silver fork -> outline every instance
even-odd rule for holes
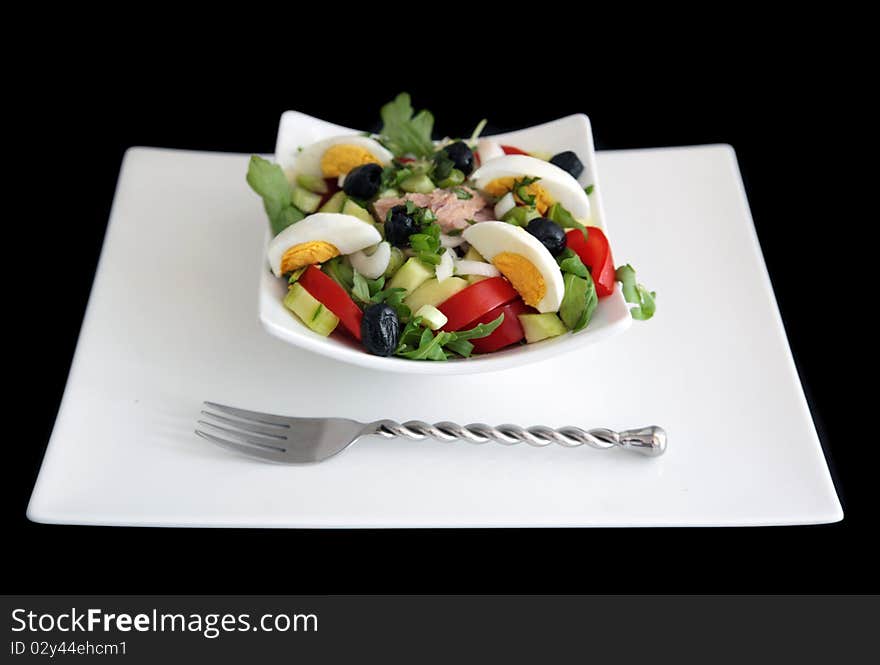
[[[603,428],[587,430],[571,426],[555,429],[544,426],[524,427],[508,424],[495,427],[478,423],[463,426],[449,422],[431,424],[421,421],[409,421],[401,424],[391,420],[381,420],[370,423],[363,423],[349,419],[288,417],[245,410],[205,401],[195,434],[226,449],[265,461],[284,464],[300,464],[320,462],[336,455],[364,436],[376,435],[388,438],[403,437],[417,440],[432,438],[444,441],[463,440],[473,443],[497,442],[508,445],[524,442],[533,446],[544,446],[554,443],[567,447],[586,445],[598,449],[620,448],[649,456],[661,456],[666,448],[666,433],[661,427],[653,426],[619,432]]]

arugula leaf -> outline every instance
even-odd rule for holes
[[[400,353],[398,355],[415,360],[447,360],[447,356],[443,350],[442,346],[448,333],[441,332],[434,336],[429,329],[426,328],[421,340],[418,348]]]
[[[380,141],[396,156],[411,154],[417,157],[430,157],[434,152],[434,146],[431,136],[434,120],[433,116],[428,110],[423,110],[414,115],[409,93],[400,93],[393,101],[384,105],[380,112],[383,124],[380,133]]]
[[[273,235],[277,235],[287,227],[305,217],[304,213],[291,204],[291,188],[281,167],[256,155],[252,155],[249,164],[246,180],[249,185],[263,200],[264,208],[269,219]]]
[[[563,273],[570,273],[586,279],[589,275],[589,271],[580,258],[574,251],[566,247],[563,251],[557,258],[557,262],[560,268]]]
[[[353,285],[351,291],[351,296],[362,303],[369,303],[371,298],[368,284],[366,279],[355,269],[353,272]]]
[[[473,351],[474,345],[467,340],[455,338],[455,339],[450,340],[445,344],[445,348],[450,350],[459,355],[465,358],[469,357]]]
[[[622,282],[622,291],[626,302],[638,305],[630,310],[632,317],[638,320],[648,320],[653,316],[656,310],[655,300],[656,292],[649,292],[643,285],[636,282],[636,273],[631,265],[627,264],[616,269],[615,276],[616,280]]]
[[[502,314],[494,320],[485,324],[480,324],[469,330],[454,332],[439,331],[436,334],[426,327],[420,332],[423,322],[423,317],[416,317],[407,324],[401,334],[395,354],[409,359],[420,360],[445,360],[449,358],[445,349],[467,358],[472,353],[473,344],[466,340],[484,337],[490,334],[502,323],[504,315]]]
[[[468,200],[473,199],[473,194],[463,188],[454,188],[453,191],[458,199],[463,200]]]
[[[407,323],[401,333],[395,353],[398,354],[417,348],[421,334],[419,330],[423,322],[423,317],[415,317]]]
[[[586,240],[587,237],[587,227],[576,220],[567,209],[557,202],[552,204],[548,210],[546,216],[564,228],[575,228],[580,229],[583,233]]]
[[[485,337],[489,335],[500,326],[504,319],[504,314],[502,313],[495,319],[488,323],[480,324],[469,330],[455,332],[456,339],[463,340],[475,339]]]

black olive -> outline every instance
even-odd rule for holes
[[[379,164],[369,163],[357,167],[351,170],[344,179],[343,190],[347,195],[357,199],[368,200],[372,198],[377,194],[381,184],[383,168]]]
[[[400,322],[395,310],[383,303],[369,305],[364,311],[361,325],[362,343],[369,353],[380,356],[390,356],[397,347],[400,333]]]
[[[526,227],[526,230],[538,239],[548,250],[554,257],[559,255],[567,246],[567,237],[563,228],[553,221],[547,218],[533,218]]]
[[[573,151],[564,151],[553,156],[549,162],[566,171],[575,178],[578,178],[584,170],[584,166],[577,156]]]
[[[385,238],[392,246],[399,247],[405,247],[409,245],[409,237],[419,230],[419,226],[413,217],[407,211],[406,205],[397,205],[390,209],[384,224]]]
[[[471,149],[462,140],[448,145],[443,148],[448,157],[454,162],[454,167],[462,172],[467,176],[473,171],[474,165],[474,155]]]

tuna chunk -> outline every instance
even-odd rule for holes
[[[394,206],[403,204],[410,199],[416,206],[429,208],[436,214],[438,224],[444,232],[466,228],[468,224],[467,220],[485,221],[493,218],[493,209],[487,200],[476,191],[468,187],[461,187],[456,189],[464,190],[473,196],[469,199],[460,199],[453,190],[436,189],[429,194],[409,193],[402,198],[386,198],[378,199],[374,204],[375,211],[379,219],[384,221],[387,213]]]

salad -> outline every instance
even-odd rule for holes
[[[649,319],[655,311],[655,294],[637,282],[632,266],[614,267],[611,249],[603,230],[591,223],[591,185],[584,188],[576,181],[585,168],[575,153],[567,150],[548,158],[480,137],[483,120],[468,140],[432,140],[433,116],[427,111],[414,112],[409,95],[404,92],[381,109],[382,127],[378,134],[336,136],[299,148],[288,169],[254,155],[250,161],[246,182],[262,197],[273,235],[266,255],[273,274],[289,284],[282,303],[310,329],[319,335],[346,334],[371,354],[421,360],[440,360],[489,353],[521,343],[534,343],[587,328],[599,300],[612,294],[618,280],[635,319]]]

